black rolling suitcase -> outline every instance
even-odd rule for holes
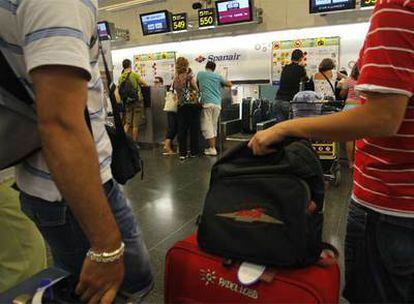
[[[240,119],[240,105],[238,104],[233,104],[229,106],[227,106],[222,108],[221,115],[221,121],[224,122],[233,120]]]
[[[245,133],[250,133],[250,122],[251,112],[252,98],[243,98],[242,103],[242,132]]]
[[[254,100],[251,98],[245,98],[242,102],[242,132],[245,133],[254,133],[256,130],[256,123],[260,122],[262,118],[261,107],[261,101],[259,100]]]
[[[276,119],[276,123],[278,123],[289,119],[290,107],[290,102],[289,102],[277,100],[275,101],[270,102],[269,119]]]

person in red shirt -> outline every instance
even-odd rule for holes
[[[388,302],[414,302],[414,96],[414,0],[378,0],[372,17],[370,29],[360,55],[359,63],[360,75],[357,88],[362,94],[362,105],[352,110],[331,115],[286,121],[255,135],[248,146],[258,155],[271,153],[273,144],[291,136],[315,139],[328,139],[343,142],[357,139],[354,178],[354,188],[348,221],[345,249],[346,285],[343,295],[351,302],[383,303]]]

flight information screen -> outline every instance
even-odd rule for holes
[[[141,14],[140,17],[142,29],[144,35],[158,34],[168,32],[170,32],[171,28],[170,27],[169,12],[167,11],[158,11],[160,12],[156,12],[145,14]]]
[[[355,9],[356,5],[356,0],[309,0],[310,2],[310,13],[314,14],[315,13],[320,13],[338,11],[353,9]]]
[[[249,22],[253,20],[253,13],[252,4],[250,0],[220,0],[216,2],[216,7],[218,24],[221,25],[232,24],[236,23]]]
[[[110,31],[108,22],[104,21],[100,22],[99,21],[97,27],[98,31],[98,35],[101,40],[109,40],[110,38]]]

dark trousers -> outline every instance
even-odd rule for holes
[[[188,134],[190,134],[190,147],[191,155],[197,155],[200,153],[199,142],[199,138],[201,126],[200,125],[201,109],[195,105],[184,105],[179,107],[177,115],[178,115],[178,135],[180,156],[187,156],[187,148]]]
[[[178,114],[174,112],[167,112],[168,125],[168,129],[166,137],[166,139],[170,139],[172,142],[174,139],[177,135],[178,129]]]
[[[345,268],[346,284],[343,296],[352,303],[414,303],[414,219],[384,215],[364,208],[352,201],[350,208],[345,245]]]

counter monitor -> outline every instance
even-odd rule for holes
[[[109,23],[105,21],[100,21],[102,22],[98,22],[97,26],[98,34],[100,40],[109,40],[111,39],[111,35],[110,30]]]
[[[175,32],[182,31],[186,31],[187,29],[187,14],[185,13],[181,13],[177,14],[173,14],[172,17],[172,31]]]
[[[216,14],[214,9],[212,8],[208,8],[206,9],[201,9],[198,11],[198,15],[199,27],[201,29],[206,28],[210,28],[215,26],[216,24]]]
[[[252,0],[218,0],[216,3],[217,16],[218,24],[220,25],[224,25],[238,23],[249,22],[253,21],[253,11]]]
[[[309,0],[310,6],[310,13],[313,14],[323,13],[337,11],[341,11],[346,10],[355,9],[356,5],[356,0]]]
[[[164,10],[165,11],[161,11],[143,14],[140,15],[140,19],[143,33],[143,35],[147,35],[164,33],[169,32],[171,31],[169,13],[168,11]]]

